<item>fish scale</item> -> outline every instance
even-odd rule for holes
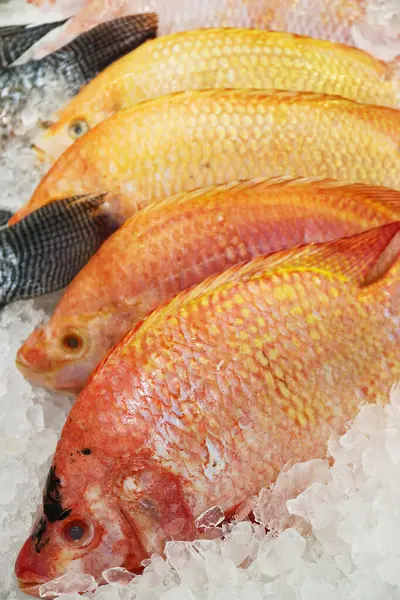
[[[359,50],[342,45],[281,32],[238,29],[216,29],[189,31],[159,38],[142,46],[113,64],[88,84],[66,107],[59,111],[57,121],[37,138],[36,144],[46,154],[46,158],[54,160],[75,140],[74,123],[84,122],[84,130],[92,127],[111,115],[136,103],[176,91],[216,88],[256,88],[319,92],[338,95],[365,103],[399,107],[400,83],[395,63],[386,64]]]
[[[58,160],[39,184],[28,204],[18,211],[10,222],[14,222],[32,210],[54,199],[89,192],[108,191],[114,194],[109,203],[110,212],[122,221],[153,201],[198,187],[254,177],[293,176],[314,176],[400,188],[400,112],[394,109],[364,105],[345,99],[310,93],[268,92],[257,90],[213,90],[172,94],[127,109],[102,122],[73,144]]]
[[[272,180],[261,179],[204,188],[172,197],[151,205],[134,216],[109,239],[83,269],[66,291],[49,322],[32,333],[18,351],[17,365],[29,380],[54,389],[76,391],[84,386],[92,369],[134,324],[159,305],[179,292],[234,264],[257,256],[311,241],[325,241],[353,234],[398,219],[400,207],[400,192],[357,184],[347,185],[329,181],[279,178]],[[72,353],[65,344],[69,335],[75,340],[78,350]],[[96,293],[99,281],[103,281],[101,297]]]
[[[87,532],[93,531],[86,545],[76,546],[69,555],[65,542],[69,525],[60,514],[58,521],[50,521],[45,503],[40,523],[45,524],[45,538],[36,526],[34,543],[29,537],[15,565],[18,578],[33,588],[40,575],[41,581],[70,572],[86,572],[100,581],[103,569],[116,565],[135,571],[145,557],[162,552],[167,539],[189,540],[198,536],[194,521],[206,510],[217,505],[229,517],[243,501],[272,484],[286,463],[325,457],[327,443],[332,434],[343,433],[347,421],[355,417],[361,402],[388,402],[391,389],[400,378],[399,346],[400,259],[395,237],[400,231],[399,221],[350,237],[323,244],[311,244],[259,258],[232,268],[182,293],[153,312],[127,334],[97,368],[70,411],[53,459],[51,470],[58,477],[60,507]],[[380,259],[390,248],[392,254],[390,267]],[[374,282],[366,286],[371,269],[379,269]],[[37,543],[44,544],[39,553],[34,549]],[[82,456],[82,448],[90,450]]]
[[[332,434],[341,433],[362,402],[389,401],[390,390],[400,377],[399,346],[400,257],[396,246],[400,225],[399,220],[357,235],[322,244],[309,244],[233,267],[184,292],[156,310],[130,331],[99,365],[72,408],[63,429],[53,460],[48,481],[57,490],[57,504],[49,505],[49,483],[44,490],[44,503],[32,537],[26,541],[16,562],[16,574],[24,590],[37,595],[41,583],[65,573],[89,573],[100,583],[103,570],[116,565],[137,571],[144,558],[163,551],[167,540],[191,540],[199,536],[195,521],[205,510],[217,506],[229,517],[240,504],[266,486],[270,486],[288,461],[303,461],[325,456],[327,443]],[[78,523],[83,535],[82,543],[68,542],[72,527]],[[365,285],[372,268],[377,270],[374,283]],[[381,258],[390,249],[390,266]]]

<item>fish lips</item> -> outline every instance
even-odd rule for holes
[[[40,597],[40,593],[39,592],[40,588],[43,584],[47,582],[47,580],[37,581],[38,580],[32,581],[27,581],[19,579],[17,579],[19,588],[26,594],[35,597]]]
[[[25,593],[32,596],[39,597],[39,590],[40,586],[47,582],[48,578],[42,573],[37,573],[36,570],[35,557],[32,551],[32,540],[29,538],[25,543],[20,551],[15,564],[15,573],[18,583],[20,589]]]

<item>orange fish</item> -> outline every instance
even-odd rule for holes
[[[117,343],[129,329],[152,310],[181,291],[234,264],[257,256],[312,241],[321,242],[353,234],[398,219],[400,211],[400,192],[356,184],[350,185],[322,181],[256,180],[203,189],[169,198],[143,210],[133,217],[106,242],[70,285],[49,322],[35,330],[22,346],[17,355],[17,365],[27,378],[33,382],[58,390],[76,392],[85,385],[91,372],[113,345]]]
[[[310,93],[270,92],[259,90],[214,90],[171,94],[134,106],[103,121],[78,140],[60,157],[40,183],[28,204],[18,211],[10,221],[11,224],[51,200],[87,193],[113,192],[108,208],[113,217],[122,221],[153,201],[198,187],[257,177],[289,176],[294,177],[324,177],[400,189],[400,111],[390,108],[365,105],[341,98]]]
[[[26,56],[40,58],[47,53],[52,52],[86,30],[105,20],[146,11],[156,12],[160,18],[160,31],[162,35],[195,28],[230,26],[280,30],[353,45],[374,53],[385,60],[400,53],[400,36],[395,17],[388,19],[394,11],[383,7],[374,10],[373,3],[366,0],[190,0],[90,0],[56,0],[57,14],[68,16],[77,13],[68,23],[36,45]],[[41,6],[46,10],[46,2],[42,0],[29,0]]]
[[[285,33],[240,29],[201,29],[165,36],[150,42],[114,63],[93,80],[61,110],[56,123],[39,136],[35,143],[50,161],[54,161],[75,140],[95,125],[116,112],[139,102],[177,91],[218,88],[256,88],[319,92],[346,97],[362,103],[400,107],[400,80],[396,63],[386,64],[361,51],[343,45]]]
[[[313,244],[259,258],[230,269],[181,294],[151,314],[119,343],[99,366],[69,413],[54,457],[44,493],[43,505],[32,534],[19,553],[15,569],[22,590],[37,595],[42,583],[68,572],[91,574],[101,584],[103,570],[121,565],[131,571],[138,569],[143,558],[162,551],[167,539],[188,540],[197,537],[196,520],[208,509],[218,505],[227,517],[246,499],[272,483],[287,461],[325,457],[327,440],[333,432],[343,432],[346,422],[355,416],[361,402],[388,401],[390,389],[400,378],[400,258],[397,250],[388,269],[379,269],[372,282],[370,275],[400,230],[399,220],[358,235],[322,244]]]

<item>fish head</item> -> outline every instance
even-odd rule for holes
[[[76,467],[67,469],[65,477],[63,467],[58,474],[57,468],[51,467],[46,483],[43,496],[43,502],[31,534],[22,547],[15,563],[15,573],[21,590],[32,596],[39,596],[41,585],[68,573],[81,574],[91,574],[99,584],[105,583],[101,573],[106,569],[123,565],[134,571],[140,569],[140,563],[145,557],[145,553],[129,523],[121,511],[118,501],[111,487],[104,480],[102,466],[90,461],[91,472],[81,464],[90,459],[90,448],[84,448],[65,458]]]
[[[33,147],[40,161],[51,164],[57,160],[67,149],[71,145],[99,123],[111,116],[123,107],[116,96],[117,90],[112,89],[108,90],[96,85],[93,92],[93,86],[83,90],[62,110],[56,116],[55,120],[51,123],[43,123],[41,130],[35,138]]]
[[[181,476],[164,470],[148,457],[148,450],[139,450],[140,458],[134,455],[133,446],[140,446],[139,438],[123,434],[122,420],[116,426],[119,432],[117,436],[109,436],[111,407],[107,413],[103,411],[102,398],[98,398],[102,410],[91,421],[93,410],[84,424],[78,403],[88,391],[89,385],[77,400],[66,423],[45,485],[42,504],[32,532],[19,553],[15,566],[15,573],[22,590],[31,595],[39,595],[39,585],[68,573],[83,573],[92,575],[99,584],[105,583],[101,574],[108,568],[123,567],[132,572],[140,572],[143,560],[155,552],[163,552],[166,540],[193,540],[195,531],[194,520],[183,493]],[[105,400],[107,407],[110,401],[108,396]],[[103,427],[95,427],[95,421]]]
[[[42,386],[52,390],[76,394],[85,386],[91,373],[108,352],[123,336],[129,330],[132,316],[121,311],[113,310],[102,312],[100,308],[97,314],[81,314],[81,305],[76,305],[76,298],[71,299],[66,295],[60,303],[50,321],[36,329],[19,348],[16,359],[16,363],[18,368],[26,378],[34,384]],[[83,296],[79,296],[78,288],[75,294],[84,302]]]
[[[73,142],[83,136],[91,127],[89,123],[88,118],[85,114],[81,114],[57,120],[48,127],[43,124],[41,132],[36,136],[32,147],[36,152],[37,156],[41,162],[46,163],[50,165],[55,162]]]

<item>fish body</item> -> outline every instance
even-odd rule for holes
[[[383,186],[396,189],[400,187],[400,111],[388,108],[365,105],[341,98],[309,93],[271,92],[260,90],[213,90],[172,94],[131,107],[98,124],[67,149],[42,180],[28,203],[18,211],[10,222],[14,222],[29,212],[54,199],[90,192],[112,192],[113,198],[108,202],[110,213],[122,221],[151,202],[198,187],[229,182],[236,179],[283,176],[298,177],[323,177]]]
[[[4,67],[8,66],[21,56],[22,54],[36,42],[43,37],[49,32],[65,23],[65,19],[57,22],[47,23],[35,26],[13,26],[0,28],[0,67]]]
[[[82,2],[80,11],[66,24],[37,44],[32,50],[32,55],[38,58],[66,43],[83,31],[105,20],[128,14],[149,11],[157,13],[160,18],[160,36],[199,27],[250,27],[286,31],[332,41],[337,41],[370,51],[379,57],[388,60],[400,54],[400,37],[398,23],[399,15],[397,11],[366,0],[196,0],[192,1],[182,0],[119,0],[93,0],[89,2]],[[68,17],[72,14],[70,2],[57,2],[60,12]],[[63,3],[66,13],[62,12]]]
[[[80,88],[109,64],[144,41],[156,35],[157,20],[155,15],[148,14],[128,17],[104,23],[91,30],[58,51],[42,59],[0,69],[0,134],[5,139],[12,133],[20,134],[41,119],[46,120],[64,102],[78,92]]]
[[[195,520],[207,509],[218,505],[227,516],[262,487],[271,485],[286,462],[325,456],[327,442],[332,433],[342,433],[347,421],[356,415],[360,402],[389,401],[390,390],[400,377],[399,345],[400,267],[398,250],[388,270],[381,271],[376,279],[365,286],[369,273],[400,231],[400,221],[358,235],[322,244],[312,244],[253,260],[230,269],[177,296],[134,328],[109,354],[96,370],[71,410],[55,453],[44,494],[44,503],[32,535],[25,544],[16,562],[16,574],[24,591],[37,595],[41,583],[67,572],[86,572],[102,583],[101,571],[118,565],[135,571],[146,556],[163,551],[167,539],[190,540],[197,536]]]
[[[197,89],[226,88],[256,88],[319,92],[346,97],[362,103],[400,107],[400,79],[394,64],[386,64],[359,50],[338,44],[285,33],[240,29],[200,29],[158,38],[143,45],[111,65],[87,85],[60,111],[56,123],[44,132],[35,143],[54,161],[79,135],[111,115],[136,103],[172,92]]]
[[[1,228],[2,218],[0,210],[0,308],[14,300],[34,297],[55,291],[67,285],[75,274],[79,271],[113,229],[112,224],[102,215],[97,212],[103,200],[102,196],[88,196],[71,198],[52,203],[41,208],[13,226]]]
[[[17,364],[26,377],[35,383],[74,393],[85,385],[91,372],[107,353],[133,326],[154,309],[183,290],[239,262],[307,242],[321,242],[357,233],[400,218],[400,192],[360,185],[346,185],[333,182],[279,179],[275,180],[255,180],[203,189],[169,198],[142,210],[109,238],[69,286],[49,322],[35,330],[22,346],[17,355]],[[97,293],[101,284],[101,296]]]

